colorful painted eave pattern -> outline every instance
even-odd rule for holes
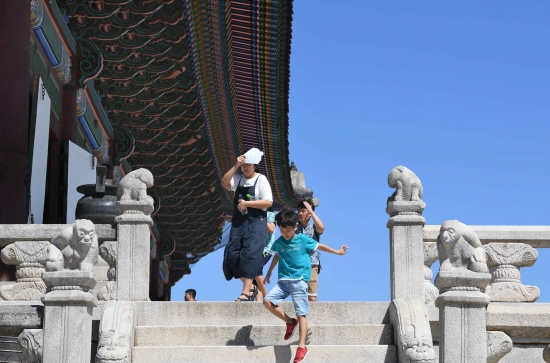
[[[157,205],[154,217],[160,235],[162,260],[170,256],[170,283],[174,283],[190,271],[190,266],[215,249],[220,242],[224,219],[231,197],[219,185],[221,177],[233,164],[238,155],[252,147],[258,147],[264,151],[263,173],[269,177],[277,204],[295,204],[297,199],[293,192],[288,165],[288,94],[292,7],[290,0],[278,1],[106,0],[55,0],[76,40],[79,63],[77,77],[79,88],[94,88],[113,128],[115,139],[114,162],[137,168],[149,168],[155,177],[155,187],[151,190]]]
[[[199,97],[209,141],[219,178],[232,166],[237,156],[255,146],[264,151],[262,170],[271,183],[276,201],[279,205],[295,205],[297,200],[292,188],[288,166],[288,96],[292,7],[292,1],[250,1],[244,0],[216,1],[184,0],[184,5],[194,73],[199,87]]]

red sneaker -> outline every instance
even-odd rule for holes
[[[298,324],[298,320],[293,318],[293,319],[292,323],[289,324],[288,322],[286,325],[286,333],[284,337],[284,340],[288,340],[289,339],[293,336],[295,328]]]
[[[296,351],[296,355],[293,361],[295,363],[300,362],[304,362],[305,360],[305,358],[309,352],[307,348],[308,347],[298,347]]]

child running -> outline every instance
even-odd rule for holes
[[[345,255],[349,246],[343,245],[338,251],[317,242],[305,234],[296,234],[298,216],[291,208],[286,208],[276,215],[276,219],[281,235],[273,244],[271,249],[279,255],[278,283],[266,296],[263,303],[268,310],[286,323],[286,333],[283,339],[287,340],[291,338],[297,325],[299,325],[299,345],[293,362],[303,362],[309,352],[305,344],[308,327],[307,316],[309,312],[307,289],[311,274],[311,265],[309,253],[317,249],[339,255]],[[278,305],[290,295],[292,299],[297,319],[289,317]],[[271,269],[266,275],[265,281],[269,283]]]

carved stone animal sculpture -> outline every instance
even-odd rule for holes
[[[437,244],[440,262],[440,271],[462,271],[469,270],[475,272],[486,273],[488,269],[485,252],[478,237],[474,231],[464,224],[456,220],[448,220],[443,223],[440,229],[440,233],[437,239]]]
[[[117,191],[117,200],[123,203],[134,202],[146,202],[152,205],[153,203],[153,198],[147,195],[147,188],[154,186],[154,179],[152,173],[148,170],[144,168],[140,168],[127,174],[119,183]]]
[[[423,188],[420,179],[409,169],[404,166],[397,166],[391,170],[388,176],[388,185],[392,188],[396,188],[396,190],[389,199],[388,201],[420,201],[423,195]]]
[[[93,271],[93,267],[98,261],[98,240],[94,224],[88,220],[83,219],[81,220],[76,220],[73,225],[65,228],[56,236],[52,240],[48,248],[49,257],[46,263],[46,271],[77,270],[88,272]]]

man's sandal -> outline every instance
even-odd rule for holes
[[[240,293],[242,294],[234,301],[251,301],[251,296],[248,295],[244,293]]]

